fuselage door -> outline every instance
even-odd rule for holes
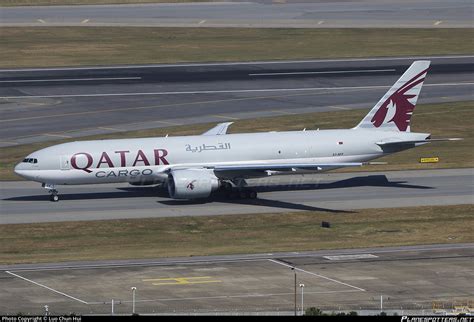
[[[61,156],[61,162],[60,166],[61,170],[69,170],[70,168],[70,160],[69,156]]]

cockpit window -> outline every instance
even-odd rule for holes
[[[28,163],[34,163],[34,164],[38,163],[38,160],[35,158],[26,158],[21,162]]]

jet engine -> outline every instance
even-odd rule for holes
[[[169,173],[168,178],[168,191],[171,198],[176,199],[191,199],[208,198],[212,191],[219,189],[219,181],[218,179],[211,170],[203,169],[183,169],[181,170],[174,170]]]

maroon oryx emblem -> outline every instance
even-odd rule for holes
[[[195,186],[194,183],[197,181],[195,180],[191,181],[187,186],[187,189],[190,190],[194,190]]]
[[[409,125],[410,119],[415,106],[410,100],[416,98],[417,95],[407,93],[408,91],[424,81],[427,70],[426,69],[415,76],[398,89],[384,102],[374,115],[371,121],[375,127],[379,127],[384,123],[393,122],[400,131],[406,131]],[[393,115],[387,116],[389,109],[394,109]]]

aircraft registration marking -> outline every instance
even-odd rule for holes
[[[216,283],[220,283],[223,281],[219,280],[215,280],[211,278],[213,277],[207,276],[202,276],[200,277],[176,277],[170,278],[148,279],[141,280],[144,282],[152,282],[151,284],[156,286],[163,285],[186,285],[193,284]]]

